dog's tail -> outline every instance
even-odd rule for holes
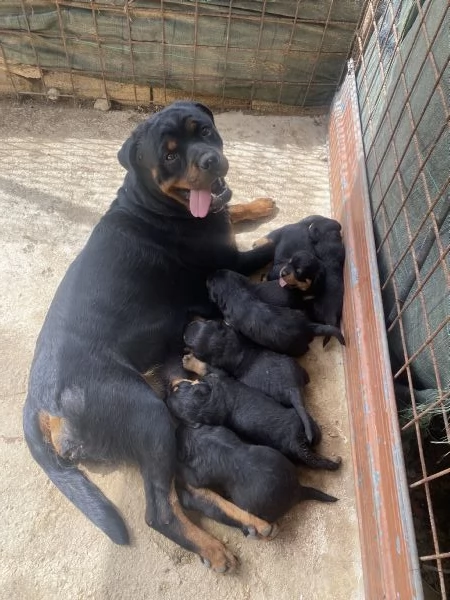
[[[125,524],[117,509],[89,479],[73,464],[57,455],[53,448],[45,439],[40,427],[38,414],[25,407],[23,423],[25,439],[33,457],[57,488],[89,519],[117,544],[124,545],[129,544],[129,535]]]
[[[316,500],[322,502],[327,502],[329,503],[338,501],[338,498],[327,494],[326,493],[312,487],[304,486],[299,484],[297,492],[297,501],[300,502],[308,500]]]
[[[324,336],[323,346],[325,346],[329,341],[331,337],[336,337],[340,343],[340,344],[345,346],[345,340],[343,335],[339,328],[331,325],[327,325],[316,323],[311,323],[311,330],[315,337],[320,336]]]

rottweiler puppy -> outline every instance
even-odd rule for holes
[[[276,353],[256,345],[223,322],[215,320],[195,320],[189,324],[185,331],[184,338],[186,345],[192,352],[183,358],[183,365],[187,369],[203,377],[208,371],[208,365],[223,370],[241,382],[264,393],[285,406],[295,408],[303,424],[308,443],[315,445],[320,442],[320,429],[305,409],[303,390],[309,381],[308,373],[297,362],[294,358]]]
[[[214,369],[202,379],[194,381],[182,380],[175,381],[173,390],[167,400],[168,406],[175,417],[188,424],[198,424],[219,425],[227,427],[248,442],[270,447],[278,450],[295,463],[301,463],[313,469],[337,470],[342,462],[340,458],[334,461],[314,453],[309,446],[303,425],[294,409],[284,407],[268,396]]]
[[[320,322],[329,324],[338,327],[340,323],[342,315],[344,291],[343,269],[345,260],[345,248],[342,241],[341,228],[340,224],[335,220],[315,217],[308,227],[309,237],[313,244],[315,254],[325,267],[325,280],[323,292],[318,294],[313,304],[315,318]],[[329,340],[325,339],[324,344]]]
[[[298,306],[306,311],[311,320],[338,327],[341,319],[344,293],[343,270],[345,259],[345,248],[342,241],[341,226],[338,221],[314,214],[296,223],[284,226],[270,233],[267,237],[255,242],[254,246],[260,246],[267,242],[276,244],[273,266],[266,277],[270,281],[278,281],[283,289],[298,290],[298,295],[274,292],[270,286],[266,289],[261,285],[260,297],[267,302],[277,304],[280,298],[301,298],[304,303]],[[329,339],[328,335],[324,341],[324,346]]]
[[[118,545],[130,543],[127,528],[117,509],[76,465],[80,460],[138,464],[143,478],[146,498],[146,523],[183,547],[200,555],[215,571],[224,572],[235,567],[235,558],[220,542],[193,524],[183,513],[175,489],[176,450],[175,426],[167,407],[144,380],[144,375],[159,366],[162,385],[167,386],[171,377],[182,375],[183,333],[193,314],[212,315],[216,310],[208,298],[205,281],[218,268],[229,268],[248,274],[270,262],[273,256],[273,245],[239,253],[234,242],[227,204],[231,194],[224,180],[229,167],[211,110],[198,103],[176,102],[139,125],[119,151],[118,158],[127,173],[115,200],[93,231],[83,250],[70,266],[57,291],[37,341],[23,417],[25,439],[34,458],[61,492]]]
[[[297,503],[307,500],[317,500],[323,502],[334,502],[338,499],[312,487],[303,486],[299,483],[296,467],[277,450],[264,446],[247,444],[241,441],[237,435],[225,427],[202,425],[195,428],[181,424],[177,430],[179,468],[178,473],[182,482],[194,488],[208,488],[218,491],[238,507],[270,523],[274,523],[289,511]],[[181,493],[180,498],[183,505],[187,508],[195,508],[188,495]],[[245,534],[254,533],[244,529]]]
[[[228,270],[220,270],[208,278],[207,286],[211,300],[217,304],[224,317],[225,321],[254,342],[274,351],[292,356],[299,356],[306,353],[312,340],[317,336],[335,336],[341,344],[345,344],[344,337],[337,327],[312,322],[303,311],[268,304],[259,299],[252,282],[247,278],[235,272]]]

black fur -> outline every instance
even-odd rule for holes
[[[176,441],[174,424],[166,406],[144,381],[142,374],[160,365],[165,381],[173,372],[182,374],[183,330],[193,314],[213,315],[216,310],[209,301],[205,283],[207,276],[218,268],[224,267],[250,273],[268,263],[273,255],[273,247],[240,253],[232,241],[232,232],[227,210],[211,212],[204,218],[194,218],[183,198],[190,192],[165,187],[198,175],[196,190],[216,186],[224,204],[229,198],[222,179],[229,165],[222,153],[222,142],[209,110],[200,104],[179,102],[150,117],[135,130],[119,152],[119,160],[128,172],[115,200],[93,231],[84,248],[69,268],[57,291],[38,339],[29,381],[29,391],[24,410],[25,438],[33,456],[56,486],[90,519],[118,544],[128,544],[127,528],[117,510],[74,464],[79,460],[138,463],[144,480],[147,523],[187,549],[202,552],[187,535],[169,500],[176,469]],[[56,453],[42,424],[48,414],[62,419],[60,457]],[[167,154],[169,140],[176,140],[177,152],[175,159]]]
[[[253,341],[271,350],[292,356],[299,356],[307,352],[310,342],[317,336],[335,336],[341,344],[345,344],[342,334],[338,328],[332,326],[311,322],[303,311],[270,305],[260,300],[255,291],[254,284],[245,277],[229,270],[220,270],[208,279],[208,289],[211,300],[218,305],[227,323]]]
[[[179,466],[179,476],[182,482],[187,483],[194,487],[204,487],[216,490],[242,509],[271,523],[279,519],[297,503],[307,500],[316,500],[324,502],[336,502],[336,498],[314,488],[302,486],[299,482],[296,467],[278,451],[268,447],[248,444],[241,441],[235,434],[225,427],[202,425],[196,428],[180,424],[177,431]]]
[[[196,320],[189,324],[185,331],[184,340],[195,357],[216,368],[221,369],[248,386],[257,389],[285,406],[295,408],[302,421],[308,442],[314,445],[320,442],[320,429],[305,409],[303,390],[309,379],[308,373],[298,363],[294,358],[273,352],[253,343],[222,322],[216,321],[200,321]]]
[[[222,425],[232,430],[243,439],[253,443],[271,447],[278,450],[295,463],[302,463],[311,468],[334,470],[340,467],[340,460],[334,462],[313,452],[308,445],[303,425],[294,409],[284,407],[268,396],[224,374],[211,373],[198,382],[181,381],[167,399],[168,407],[176,417],[188,424],[197,424]]]
[[[307,301],[301,306],[307,313],[310,319],[321,323],[339,327],[342,313],[344,289],[343,274],[343,269],[345,258],[345,249],[342,241],[341,230],[341,225],[335,220],[317,215],[313,215],[304,219],[297,223],[284,226],[272,232],[267,236],[276,246],[273,266],[268,275],[268,280],[279,280],[283,270],[295,274],[299,265],[294,263],[302,263],[297,279],[302,280],[305,260],[305,256],[314,255],[321,266],[317,272],[310,289],[303,294],[303,298]],[[270,302],[268,295],[260,297]],[[324,342],[324,346],[327,341],[329,337]],[[300,256],[304,257],[299,261]]]

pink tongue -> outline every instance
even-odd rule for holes
[[[287,284],[285,280],[281,277],[279,279],[279,284],[281,287],[285,287]]]
[[[211,203],[211,190],[206,189],[202,190],[191,190],[189,198],[189,207],[191,212],[194,217],[204,218],[208,213]]]

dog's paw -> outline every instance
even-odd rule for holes
[[[245,536],[250,538],[270,541],[278,535],[279,531],[279,527],[277,523],[272,523],[272,524],[262,521],[261,522],[258,527],[254,525],[249,525],[242,528],[242,530]]]
[[[341,456],[337,456],[332,462],[333,466],[330,470],[336,470],[340,469],[341,466],[343,461]]]
[[[205,376],[207,373],[207,365],[198,359],[191,353],[190,353],[183,356],[182,361],[183,367],[187,370],[192,372],[200,376]]]
[[[274,211],[276,207],[275,201],[271,198],[265,197],[260,198],[256,198],[250,203],[252,206],[255,216],[256,214],[260,217],[266,217],[271,215]]]
[[[207,549],[204,549],[200,556],[201,561],[207,568],[211,568],[215,572],[221,574],[231,573],[236,570],[238,563],[238,559],[223,545],[217,541],[218,542],[209,544]]]
[[[257,198],[252,201],[244,204],[229,205],[229,213],[232,223],[235,224],[244,221],[253,221],[271,216],[274,212],[276,208],[274,200],[270,198]]]
[[[191,370],[189,367],[192,361],[196,359],[195,358],[194,355],[190,352],[183,356],[182,361],[183,367],[187,370]]]

